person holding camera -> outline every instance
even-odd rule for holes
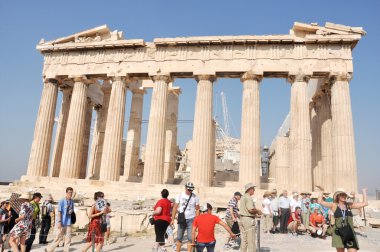
[[[319,186],[316,187],[320,189],[320,194],[318,199],[318,203],[325,207],[331,209],[333,213],[335,221],[334,230],[332,234],[332,247],[336,248],[337,252],[344,252],[346,248],[348,251],[353,252],[357,251],[359,247],[358,241],[355,234],[353,224],[353,215],[350,209],[359,209],[364,207],[368,205],[367,194],[367,190],[365,187],[363,190],[363,202],[354,203],[350,206],[346,203],[347,197],[347,193],[342,189],[338,189],[334,194],[333,198],[333,202],[327,202],[323,200],[323,193],[324,189]]]

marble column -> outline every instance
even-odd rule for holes
[[[60,88],[62,92],[62,99],[61,108],[57,125],[53,151],[52,157],[52,161],[50,167],[50,177],[58,177],[60,172],[60,168],[64,141],[67,123],[68,116],[69,112],[71,99],[72,87],[66,86]]]
[[[311,145],[310,120],[308,90],[308,83],[309,77],[304,75],[294,75],[289,77],[289,80],[291,84],[291,93],[290,116],[291,117],[289,142],[290,154],[290,177],[289,182],[293,189],[301,191],[312,191],[312,182],[311,159]]]
[[[291,190],[289,181],[292,176],[291,172],[290,174],[289,159],[290,155],[289,154],[289,137],[284,136],[280,136],[276,138],[275,149],[275,178],[276,186],[278,191],[285,189]]]
[[[88,83],[87,79],[83,78],[76,77],[74,80],[74,84],[66,130],[65,138],[62,153],[62,157],[59,178],[79,178],[80,174],[80,170],[82,158],[83,139],[85,122],[85,117],[87,105],[87,93]]]
[[[319,112],[320,108],[320,103],[319,98],[317,98],[313,105],[310,112],[311,136],[312,141],[311,156],[311,166],[313,178],[313,183],[312,189],[317,185],[322,185],[322,183],[325,179],[323,175],[321,160],[321,128]]]
[[[100,176],[100,180],[113,181],[118,181],[120,176],[121,160],[122,143],[124,123],[125,106],[126,98],[127,85],[126,84],[126,78],[122,77],[115,77],[112,82],[112,88],[109,105],[104,139],[103,152],[101,161]]]
[[[332,146],[332,137],[331,133],[332,127],[331,117],[330,98],[328,93],[326,89],[326,92],[321,96],[319,113],[321,132],[321,151],[322,169],[323,183],[321,184],[324,188],[326,192],[332,192],[336,189],[334,185],[333,161]]]
[[[84,128],[85,126],[83,138],[82,157],[80,172],[79,178],[81,179],[85,179],[86,177],[87,166],[89,147],[90,134],[92,121],[93,104],[90,99],[91,98],[86,98],[88,99],[85,117],[85,123]]]
[[[141,129],[143,109],[143,101],[145,90],[137,89],[131,90],[132,94],[132,98],[128,129],[126,145],[124,164],[124,176],[127,181],[131,177],[137,176],[137,169],[139,158],[139,154],[141,138]]]
[[[104,80],[101,90],[103,91],[103,102],[101,106],[99,105],[94,107],[96,114],[96,120],[94,128],[92,143],[91,144],[90,159],[88,167],[87,178],[92,179],[99,179],[101,162],[102,155],[103,151],[103,147],[105,131],[108,111],[111,91],[111,86],[109,80]]]
[[[333,155],[334,179],[336,188],[343,188],[349,191],[357,191],[357,180],[356,161],[353,122],[352,117],[349,84],[351,77],[350,73],[340,73],[332,77],[331,84],[331,104],[332,126],[332,141]]]
[[[164,170],[164,183],[173,183],[174,179],[176,165],[177,145],[177,130],[178,108],[178,98],[179,100],[180,89],[170,89],[168,95],[167,103],[166,126],[165,147]]]
[[[45,79],[37,118],[35,126],[34,136],[29,159],[27,174],[29,176],[48,176],[48,170],[49,160],[53,129],[58,90],[58,84],[57,80],[53,79]]]
[[[246,73],[242,76],[241,80],[243,84],[242,111],[241,133],[240,156],[239,182],[242,186],[250,182],[254,183],[259,189],[260,187],[261,152],[260,145],[260,83],[262,76],[250,73]]]
[[[154,84],[152,96],[149,120],[147,142],[146,147],[144,169],[144,173],[142,182],[145,184],[162,184],[164,179],[164,162],[165,146],[166,116],[167,106],[168,84],[170,81],[170,76],[159,75],[153,77]]]
[[[191,171],[190,178],[196,187],[200,187],[211,186],[212,181],[213,167],[211,167],[210,157],[212,156],[212,147],[211,138],[213,130],[213,83],[215,79],[215,76],[209,75],[201,75],[196,77],[198,82],[197,87],[197,93],[195,105],[195,110],[193,132],[193,138],[191,164]]]

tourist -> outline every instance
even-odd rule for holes
[[[54,208],[52,204],[53,201],[51,196],[49,195],[45,200],[42,206],[41,207],[41,226],[39,240],[39,244],[47,244],[47,237],[51,226],[52,220],[52,216],[51,216],[54,212]]]
[[[318,236],[321,238],[325,239],[325,236],[328,226],[326,223],[326,221],[319,208],[315,206],[314,211],[310,216],[310,226],[305,228],[308,228],[310,231],[313,238],[314,236],[314,238]]]
[[[107,229],[105,235],[105,242],[108,246],[111,243],[110,238],[110,234],[111,226],[110,219],[113,217],[109,214],[112,212],[111,205],[108,201],[106,204],[107,212],[105,215],[105,220],[107,225]]]
[[[181,249],[184,232],[187,231],[187,238],[188,240],[187,251],[190,252],[192,251],[192,226],[194,218],[199,215],[199,200],[198,196],[193,193],[194,187],[193,182],[187,182],[185,186],[185,192],[184,192],[177,196],[176,201],[173,208],[172,215],[171,223],[172,225],[178,210],[178,216],[177,220],[178,224],[177,239],[177,244],[176,251],[180,252]],[[184,218],[181,217],[184,215]]]
[[[10,220],[10,216],[8,211],[6,208],[6,202],[5,200],[0,202],[0,250],[1,252],[3,251],[4,241],[5,239],[2,238],[6,237],[6,236],[4,232],[4,228],[6,223]]]
[[[300,201],[298,192],[293,192],[293,197],[290,201],[290,210],[291,212],[295,212],[295,208],[298,207],[302,208],[301,207],[301,203],[302,205],[301,199]]]
[[[26,249],[25,241],[29,238],[32,228],[33,214],[34,210],[33,206],[29,202],[29,193],[24,193],[18,197],[21,204],[20,208],[19,217],[15,220],[15,224],[16,223],[10,232],[10,236],[9,243],[11,247],[13,252],[19,252],[18,242],[20,244],[21,250],[24,252]]]
[[[208,252],[214,252],[216,241],[214,233],[216,223],[220,225],[229,232],[231,238],[235,240],[236,236],[232,231],[228,225],[222,221],[221,221],[219,217],[215,215],[212,215],[212,206],[208,203],[203,206],[201,210],[202,214],[196,217],[195,217],[192,228],[192,241],[196,242],[196,248],[197,252],[203,252],[205,247]]]
[[[153,248],[153,251],[159,251],[161,252],[166,251],[165,244],[165,234],[168,227],[171,221],[171,214],[170,216],[171,208],[171,201],[166,198],[169,196],[169,192],[166,188],[161,191],[161,195],[162,199],[159,200],[154,207],[154,210],[152,214],[154,218],[154,228],[156,236],[156,242]]]
[[[271,196],[271,207],[273,215],[272,219],[272,223],[273,223],[272,229],[270,232],[273,234],[277,232],[278,232],[277,225],[278,227],[279,221],[279,203],[277,195],[277,190],[273,190]]]
[[[167,242],[172,246],[173,250],[176,250],[176,246],[174,238],[174,234],[175,226],[171,224],[170,224],[167,229],[166,231],[166,235],[165,237],[167,238]],[[175,198],[171,198],[173,199],[170,199],[171,203],[171,207],[170,216],[172,216],[172,212],[175,202]],[[166,240],[165,241],[166,243]]]
[[[301,217],[302,223],[306,228],[307,230],[309,227],[309,221],[311,212],[310,211],[310,199],[308,196],[309,193],[304,192],[302,193],[301,194],[302,197],[301,202]]]
[[[295,211],[291,213],[288,220],[287,229],[295,236],[296,236],[301,232],[305,232],[306,230],[305,226],[301,223],[301,209],[298,205],[295,209]]]
[[[105,214],[107,213],[106,201],[104,199],[104,193],[99,191],[94,193],[94,203],[91,207],[88,212],[88,217],[90,220],[89,226],[86,238],[86,244],[83,250],[85,252],[91,247],[94,241],[96,248],[96,252],[101,252],[104,242],[104,234],[106,230]]]
[[[364,210],[365,209],[361,208],[359,209],[353,209],[351,210],[353,215],[353,222],[354,228],[358,228],[359,230],[359,234],[364,237],[367,237],[365,233],[364,228],[365,225],[362,219]],[[354,196],[356,195],[355,192],[351,192],[350,195],[351,200],[351,204],[353,203],[357,203],[360,201]]]
[[[318,199],[318,203],[322,205],[331,209],[334,215],[335,222],[334,229],[332,233],[332,247],[336,248],[337,252],[343,252],[347,248],[348,251],[353,252],[357,251],[359,249],[359,245],[354,231],[353,222],[353,215],[350,209],[359,209],[364,207],[368,205],[367,196],[367,190],[365,187],[363,190],[363,202],[354,203],[349,207],[346,201],[347,199],[347,194],[343,189],[339,189],[334,193],[333,198],[333,202],[325,202],[323,199],[323,188],[318,186],[321,192]],[[348,227],[350,228],[343,228]]]
[[[67,195],[59,201],[58,206],[58,211],[56,223],[57,223],[57,234],[50,246],[48,246],[44,251],[50,252],[54,251],[58,247],[60,242],[64,239],[64,252],[68,252],[70,248],[71,242],[71,235],[72,231],[71,227],[72,223],[72,215],[74,211],[74,203],[72,198],[73,194],[73,187],[67,187],[65,191]]]
[[[245,184],[245,193],[242,197],[240,201],[240,206],[239,210],[240,214],[240,222],[241,238],[242,238],[240,251],[245,252],[252,252],[256,251],[256,243],[255,239],[256,235],[256,226],[255,215],[261,215],[261,211],[256,208],[254,203],[252,197],[255,191],[255,186],[251,183]]]
[[[238,203],[241,198],[242,194],[239,192],[235,192],[234,195],[228,203],[225,218],[225,220],[227,224],[235,234],[240,233],[239,226],[238,227],[239,214]],[[230,241],[231,239],[229,235],[224,246],[224,249],[228,249],[238,244],[235,243],[230,245]]]
[[[42,198],[42,197],[41,193],[37,192],[33,194],[33,196],[31,202],[30,202],[34,210],[33,215],[32,225],[31,234],[29,238],[25,241],[26,247],[26,252],[30,252],[32,247],[33,241],[34,243],[37,227],[40,223],[40,210],[39,203]]]
[[[320,204],[317,203],[317,199],[316,198],[312,198],[311,200],[310,209],[311,212],[314,212],[314,208],[316,207],[320,208],[321,207]]]
[[[290,215],[290,199],[288,198],[288,194],[287,190],[284,190],[279,198],[279,206],[280,224],[280,232],[283,233],[287,233],[288,220]]]
[[[262,213],[264,218],[263,229],[264,233],[268,233],[271,230],[272,226],[272,215],[271,202],[269,198],[270,198],[271,194],[269,191],[266,191],[263,196],[262,209]]]
[[[11,230],[12,230],[16,223],[15,221],[19,216],[19,215],[11,205],[9,199],[7,199],[5,203],[6,208],[10,217],[10,219],[9,221],[5,223],[4,230],[3,240],[4,242],[4,248],[6,245],[10,246],[9,243],[9,234]]]

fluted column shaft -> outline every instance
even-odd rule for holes
[[[121,158],[123,130],[124,124],[125,105],[126,99],[126,79],[123,77],[115,77],[112,83],[112,88],[110,100],[106,125],[102,157],[101,161],[100,176],[100,180],[118,181],[120,176]]]
[[[173,89],[168,92],[167,106],[166,125],[165,148],[164,171],[164,182],[170,182],[174,179],[176,162],[177,140],[177,129],[178,107],[178,98],[180,91],[175,89]]]
[[[351,77],[349,74],[339,74],[332,79],[331,94],[331,103],[332,125],[332,137],[333,157],[335,186],[338,188],[343,188],[349,191],[357,191],[357,181],[356,160],[354,136],[353,124],[351,106],[349,86],[349,81]]]
[[[96,114],[96,121],[94,129],[92,143],[91,145],[90,158],[87,177],[93,179],[99,179],[101,162],[106,124],[109,104],[110,99],[111,87],[109,80],[105,80],[102,85],[103,97],[103,102],[101,106],[95,106]]]
[[[317,185],[322,185],[322,184],[325,179],[323,176],[323,168],[321,162],[321,128],[319,112],[320,108],[320,103],[321,102],[317,101],[314,106],[311,110],[311,135],[312,141],[311,158],[312,158],[311,162],[311,166],[313,177],[313,186],[312,188]]]
[[[86,178],[87,165],[88,157],[89,146],[90,134],[91,129],[92,117],[93,105],[90,99],[88,98],[87,106],[86,110],[84,130],[83,141],[82,154],[82,158],[80,174],[79,178],[82,179]]]
[[[85,79],[79,78],[75,78],[74,86],[71,101],[70,109],[67,124],[65,137],[63,149],[62,153],[62,157],[59,177],[64,178],[79,178],[82,158],[83,138],[84,133],[85,117],[87,105],[87,91],[88,85]]]
[[[137,176],[137,169],[139,157],[140,144],[141,140],[141,130],[143,107],[143,100],[145,91],[141,90],[132,90],[132,98],[128,129],[126,147],[124,165],[124,175],[126,179],[133,176]]]
[[[212,116],[213,112],[213,86],[214,76],[203,75],[201,76],[197,76],[197,95],[195,105],[195,110],[193,134],[193,139],[191,165],[191,175],[190,177],[193,183],[198,187],[207,186],[211,186],[212,180],[213,167],[211,167],[210,159],[212,155],[212,150],[211,135],[213,131],[213,120]]]
[[[253,75],[255,74],[246,73],[242,76],[241,80],[243,84],[242,113],[240,155],[241,155],[240,159],[239,180],[240,184],[244,185],[251,182],[260,187],[261,152],[260,149],[260,82],[263,76]]]
[[[276,137],[275,150],[275,175],[275,180],[277,188],[277,190],[286,189],[290,189],[288,185],[292,185],[289,182],[291,176],[293,176],[294,175],[289,172],[289,156],[290,158],[289,151],[289,138],[287,137],[281,136],[277,138]]]
[[[58,89],[57,85],[58,85],[57,81],[53,79],[45,79],[44,82],[42,94],[37,118],[35,128],[33,141],[30,154],[27,175],[32,176],[48,176],[48,168],[52,136],[57,98]]]
[[[60,172],[60,167],[61,163],[63,146],[64,142],[65,135],[67,123],[71,100],[72,87],[65,87],[61,88],[62,92],[62,100],[60,113],[57,125],[56,134],[55,138],[51,164],[50,173],[50,177],[58,177]]]
[[[327,192],[332,192],[336,189],[334,185],[333,160],[332,161],[333,156],[332,149],[332,132],[331,134],[332,126],[331,116],[330,99],[329,94],[325,93],[327,94],[322,95],[321,100],[321,104],[319,112],[319,116],[321,125],[321,154],[323,179],[323,183],[321,184]]]
[[[164,175],[164,160],[165,146],[166,116],[167,106],[168,84],[170,80],[169,76],[160,75],[153,77],[154,84],[152,96],[147,137],[145,156],[143,183],[148,184],[159,184],[163,183]]]
[[[292,84],[291,89],[291,97],[290,114],[291,118],[290,129],[290,153],[291,157],[290,161],[291,175],[289,180],[290,184],[293,188],[292,189],[311,191],[312,189],[311,153],[311,144],[310,123],[309,104],[307,82],[308,84],[309,77],[302,75],[297,75],[295,76],[291,76],[289,79]]]

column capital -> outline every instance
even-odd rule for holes
[[[59,80],[54,78],[44,78],[44,81],[42,82],[47,83],[51,83],[57,85],[59,84]]]
[[[329,74],[329,80],[330,86],[333,82],[338,81],[345,81],[349,82],[352,78],[352,73],[346,72],[333,72]]]
[[[164,81],[166,84],[170,84],[168,83],[172,82],[172,78],[168,75],[154,75],[150,76],[151,78],[154,82],[159,81]]]
[[[69,76],[69,78],[73,79],[74,82],[81,82],[87,85],[91,84],[95,81],[86,77],[88,76],[83,75],[79,75],[77,76]]]
[[[214,75],[196,75],[195,78],[197,82],[201,81],[202,80],[214,82],[216,80],[216,76]]]
[[[171,87],[173,88],[169,88],[168,92],[169,90],[169,92],[174,94],[178,96],[181,92],[181,91],[180,87]]]
[[[71,94],[73,89],[73,87],[68,85],[61,85],[60,87],[59,85],[59,90],[63,93],[67,94]]]
[[[259,82],[262,80],[263,76],[262,74],[258,74],[251,72],[244,72],[246,73],[242,74],[241,78],[240,78],[242,83],[243,82],[247,80],[255,80]]]
[[[295,82],[307,82],[309,81],[311,76],[306,74],[300,73],[296,74],[290,74],[288,77],[288,82],[292,84]]]

